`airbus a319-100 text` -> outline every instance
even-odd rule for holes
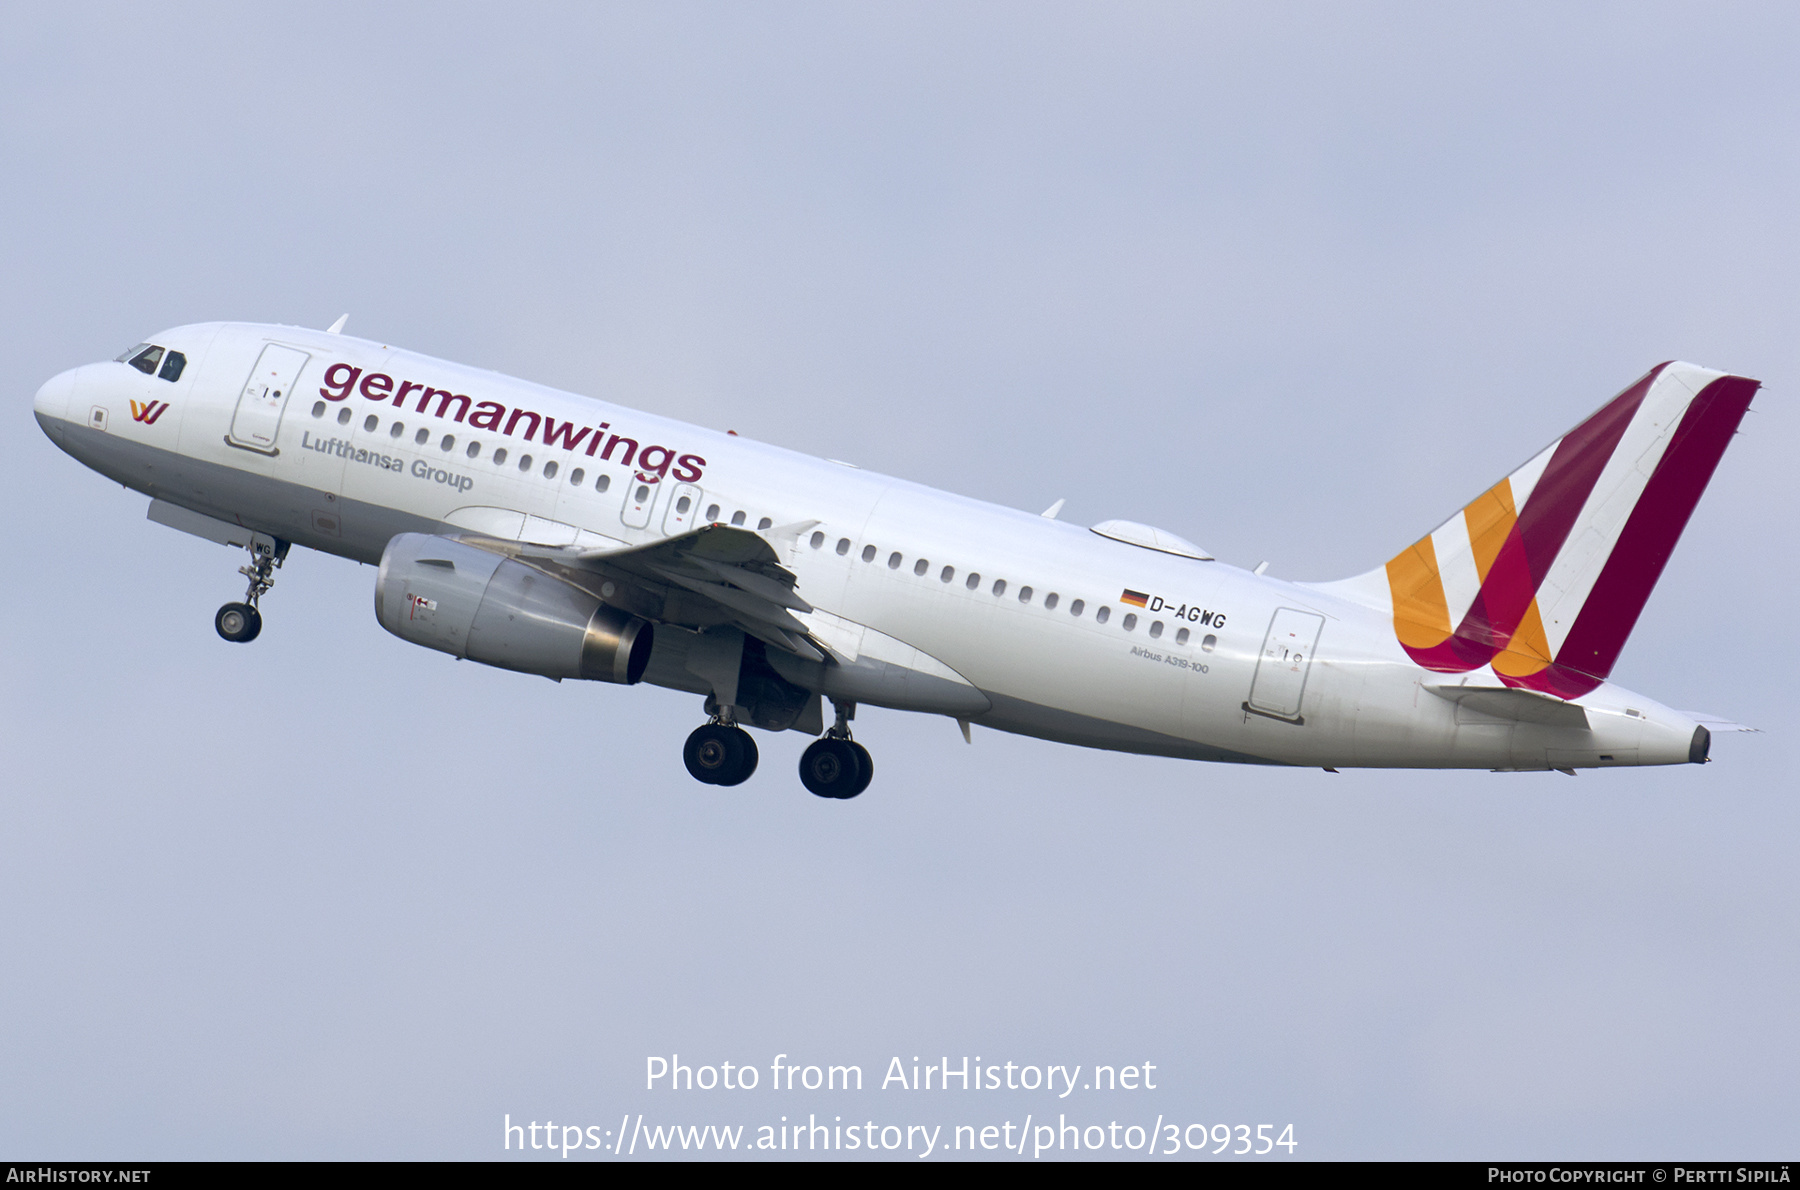
[[[55,444],[91,469],[150,496],[149,519],[249,551],[247,596],[218,610],[218,634],[245,643],[261,631],[260,603],[293,543],[377,565],[375,615],[394,636],[455,656],[548,678],[655,684],[703,696],[707,720],[688,737],[683,759],[699,781],[735,786],[755,771],[758,749],[745,727],[817,735],[800,762],[802,784],[821,797],[853,798],[869,785],[874,762],[850,730],[859,703],[926,713],[1075,745],[1209,761],[1287,765],[1542,770],[1705,762],[1716,720],[1671,710],[1606,679],[1759,384],[1678,361],[1659,365],[1387,563],[1340,582],[1292,582],[1232,567],[1171,532],[1120,519],[1082,528],[841,464],[341,334],[342,320],[328,331],[229,322],[176,327],[118,357],[58,374],[36,393],[36,419]]]

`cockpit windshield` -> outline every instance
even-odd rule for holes
[[[165,348],[154,344],[140,343],[117,356],[114,362],[124,362],[148,375],[156,375],[161,379],[172,382],[179,380],[186,363],[185,355],[181,352],[167,351],[165,359]],[[158,372],[158,363],[162,366]]]
[[[154,375],[164,353],[164,348],[149,344],[142,344],[129,358],[121,357],[123,360],[147,375]]]

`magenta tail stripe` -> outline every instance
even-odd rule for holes
[[[1588,690],[1607,677],[1724,452],[1760,385],[1757,381],[1729,375],[1714,381],[1692,402],[1646,486],[1558,654],[1555,666],[1538,677],[1559,671],[1558,683],[1572,686],[1586,680]]]
[[[1663,363],[1654,368],[1563,437],[1528,499],[1478,594],[1452,637],[1479,644],[1482,654],[1473,666],[1486,664],[1509,643],[1592,490],[1651,386],[1668,365]]]
[[[1667,365],[1658,365],[1564,438],[1520,514],[1518,526],[1524,539],[1531,586],[1535,588],[1548,573],[1605,466],[1649,390]]]

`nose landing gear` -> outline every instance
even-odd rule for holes
[[[808,791],[819,797],[846,800],[856,797],[869,786],[873,773],[873,762],[868,750],[852,739],[848,724],[854,713],[855,704],[834,702],[836,721],[826,734],[807,748],[803,754],[799,765],[801,781]]]
[[[215,614],[215,629],[222,638],[233,643],[249,643],[261,633],[262,621],[258,607],[260,599],[274,584],[273,572],[283,564],[291,543],[258,533],[253,535],[250,547],[252,559],[250,564],[239,568],[239,572],[247,577],[249,582],[244,602],[226,603]]]

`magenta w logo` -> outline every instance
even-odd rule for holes
[[[160,402],[152,401],[144,404],[134,400],[130,402],[133,420],[146,424],[154,424],[169,407],[168,402]]]

